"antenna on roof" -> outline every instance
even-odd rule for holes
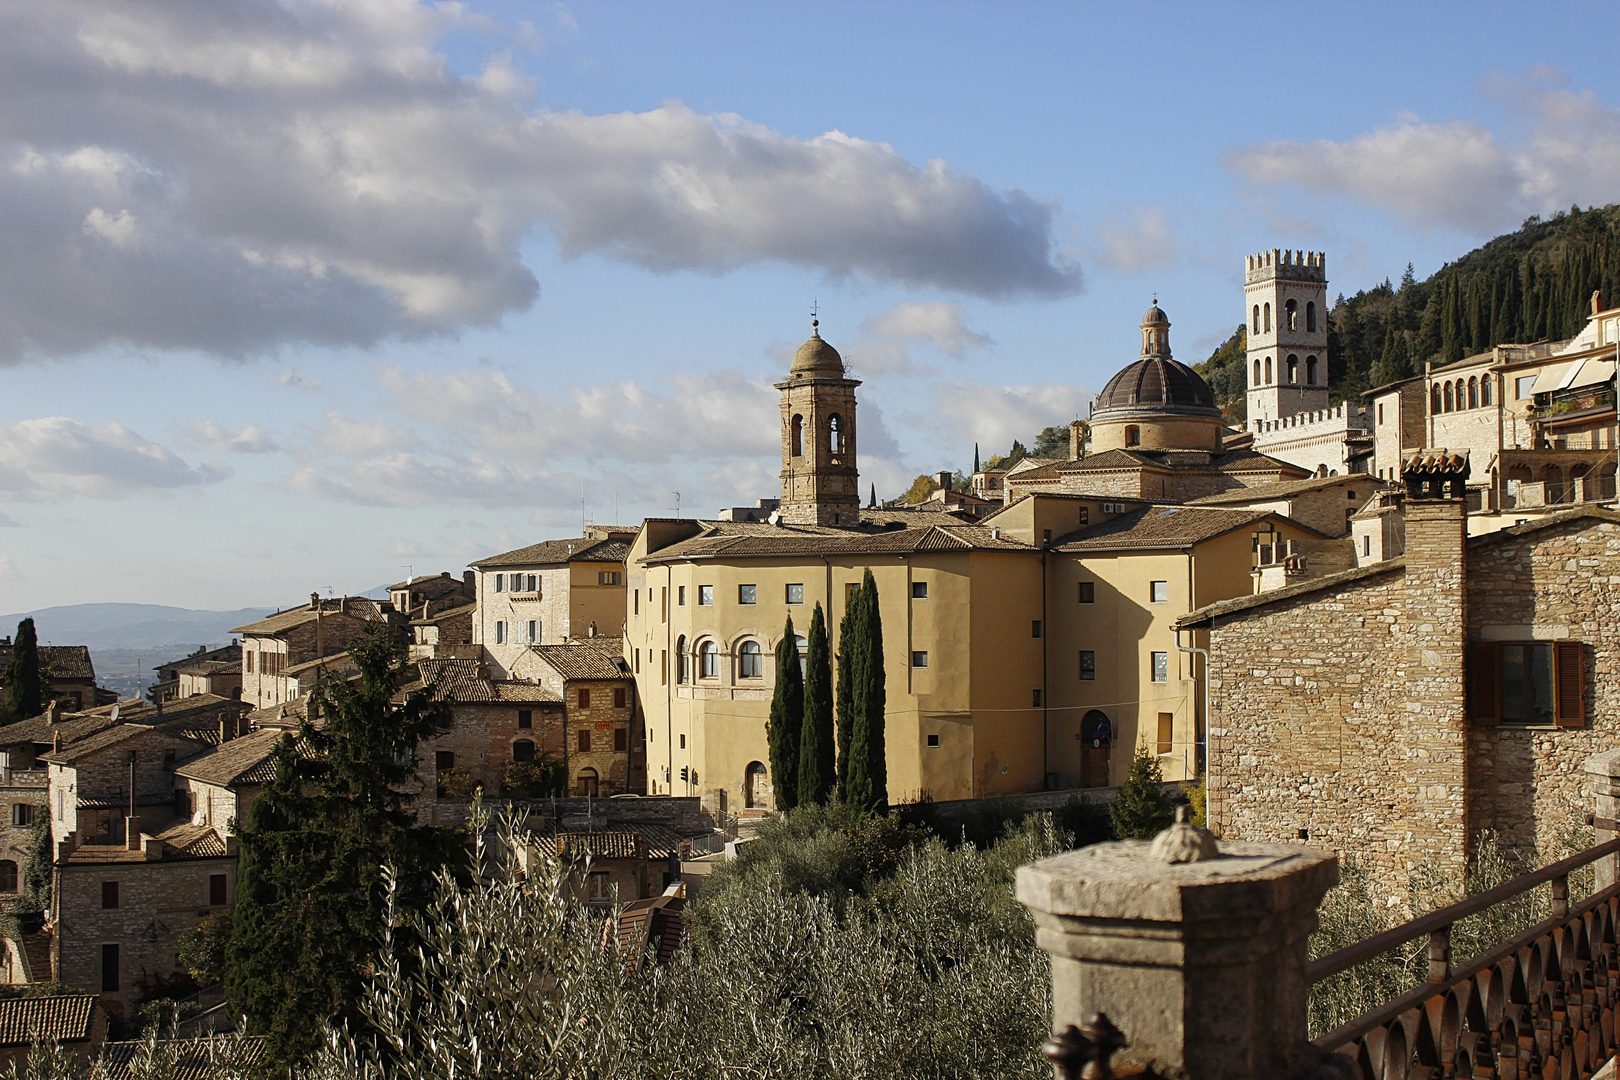
[[[403,568],[407,569],[406,583],[408,584],[412,581],[414,576],[413,571],[413,564],[404,564]]]
[[[680,515],[680,503],[681,493],[677,491],[671,492],[675,497],[675,515],[678,519]]]

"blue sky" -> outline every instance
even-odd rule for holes
[[[1137,319],[1157,290],[1179,359],[1198,362],[1240,321],[1242,255],[1271,246],[1326,250],[1332,291],[1354,292],[1414,264],[1420,276],[1535,213],[1616,200],[1620,177],[1620,88],[1595,40],[1612,27],[1612,7],[1594,4],[622,4],[337,2],[16,0],[0,16],[0,611],[100,600],[226,608],[293,603],[313,590],[358,591],[601,522],[695,513],[776,493],[775,380],[820,303],[823,330],[860,378],[862,479],[893,496],[920,472],[958,466],[1075,415],[1138,348]]]

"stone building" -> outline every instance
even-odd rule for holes
[[[627,606],[623,564],[636,531],[605,526],[589,526],[582,537],[548,541],[483,559],[472,564],[477,580],[478,607],[473,639],[503,678],[511,672],[513,663],[533,645],[561,644],[573,637],[620,634]]]
[[[93,663],[88,647],[80,645],[41,645],[37,649],[47,699],[59,702],[69,711],[81,711],[117,701],[117,693],[97,687]],[[0,637],[0,694],[5,691],[4,673],[12,658],[13,646],[11,636]]]
[[[518,674],[533,680],[563,701],[563,756],[570,792],[577,796],[606,796],[645,791],[647,776],[645,734],[635,696],[635,685],[629,664],[623,657],[623,638],[586,638],[560,645],[540,645],[519,662]]]
[[[230,631],[243,636],[243,700],[253,709],[263,709],[295,699],[307,690],[288,669],[344,653],[353,639],[369,626],[390,621],[393,608],[362,597],[323,599],[312,593],[309,604],[283,611]]]
[[[1180,629],[1208,631],[1212,711],[1209,810],[1211,825],[1230,839],[1308,841],[1354,855],[1372,868],[1383,886],[1398,892],[1415,865],[1459,869],[1479,832],[1492,829],[1510,848],[1542,862],[1557,856],[1584,818],[1580,762],[1620,738],[1620,514],[1591,506],[1567,510],[1469,538],[1464,494],[1469,467],[1458,455],[1421,454],[1405,466],[1405,554],[1265,594],[1211,604],[1179,621]]]
[[[783,520],[798,525],[853,526],[859,523],[861,509],[858,472],[855,390],[861,383],[847,376],[840,353],[820,338],[817,320],[812,320],[812,335],[795,353],[787,380],[776,385],[781,392],[781,445],[782,457],[780,514]]]
[[[216,663],[237,664],[235,682],[224,685],[240,687],[240,664],[242,656],[241,644],[233,640],[229,645],[211,649],[202,645],[186,657],[154,666],[153,670],[157,677],[153,685],[147,688],[147,699],[154,702],[170,700],[178,696],[191,696],[189,692],[182,695],[180,675],[181,669]],[[194,682],[189,684],[194,692],[221,692],[207,687],[198,690]]]

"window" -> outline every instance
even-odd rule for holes
[[[622,709],[626,707],[627,695],[626,687],[618,687],[613,690],[613,707],[617,709]]]
[[[1259,305],[1254,305],[1252,316],[1252,333],[1257,334],[1261,332],[1260,321],[1260,309]]]
[[[35,805],[27,803],[13,803],[12,808],[12,823],[14,827],[27,827],[33,824],[35,812]]]
[[[738,655],[738,677],[744,679],[757,679],[763,676],[761,647],[757,641],[748,640],[741,643]]]
[[[580,688],[578,691],[578,706],[581,710],[590,708],[591,702],[591,691],[587,688]]]
[[[1312,302],[1308,302],[1306,306],[1306,328],[1307,332],[1313,333],[1317,331],[1317,320],[1316,305]]]
[[[924,668],[928,667],[928,653],[925,651],[913,651],[911,655],[912,659],[912,666],[915,668]]]
[[[641,670],[641,653],[638,647],[633,651],[634,665],[633,669],[635,674],[639,674]]]
[[[449,772],[454,769],[456,756],[452,751],[439,750],[435,752],[435,764],[436,772],[441,773]]]
[[[1261,384],[1261,369],[1260,362],[1257,358],[1253,363],[1253,375],[1251,385],[1257,386]]]
[[[255,654],[251,651],[244,651],[245,671],[248,673],[254,673],[254,658]]]
[[[519,739],[512,744],[512,762],[532,762],[535,758],[535,745],[533,741],[526,739]]]
[[[537,620],[528,620],[526,624],[527,641],[531,643],[536,643],[540,641],[541,634],[540,629],[540,622]]]
[[[600,571],[598,575],[599,585],[606,586],[618,586],[621,582],[621,576],[619,571]]]
[[[937,734],[929,734],[926,738],[926,746],[936,748],[940,746],[940,736]]]
[[[707,640],[700,645],[699,652],[699,678],[711,679],[718,677],[718,669],[719,649],[717,643],[712,640]]]
[[[698,585],[698,606],[712,606],[714,602],[713,595],[714,586],[710,585]]]
[[[738,601],[739,605],[755,605],[757,601],[757,586],[753,584],[740,584],[738,587]]]
[[[209,880],[209,906],[225,906],[228,902],[227,887],[227,874],[211,874]]]
[[[1271,320],[1271,306],[1268,302],[1263,305],[1263,333],[1270,333],[1272,329]],[[1269,369],[1268,371],[1268,382],[1269,380]]]
[[[794,457],[800,457],[803,453],[803,416],[796,414],[790,420],[790,454]]]
[[[520,729],[532,729],[532,710],[519,710],[517,714],[517,727]]]
[[[1268,356],[1264,358],[1264,384],[1268,385],[1272,383],[1273,379],[1272,358]]]
[[[802,605],[804,602],[804,587],[802,583],[791,583],[786,585],[786,598],[785,602],[789,605]]]
[[[495,623],[495,644],[504,644],[506,641],[506,633],[507,625],[504,620],[497,620]]]
[[[18,865],[16,861],[9,859],[0,860],[0,893],[14,893],[18,891],[19,877]]]
[[[1309,355],[1306,361],[1307,383],[1312,386],[1316,386],[1318,379],[1318,367],[1316,355]]]
[[[1371,542],[1372,538],[1370,533],[1363,536],[1363,556],[1370,557],[1371,551]]]
[[[494,591],[498,593],[504,591],[505,575],[498,573],[494,575],[493,584]]]
[[[583,753],[591,751],[591,730],[588,728],[582,728],[577,731],[577,751]]]
[[[1443,405],[1443,411],[1448,413],[1454,410],[1454,397],[1451,383],[1447,382],[1443,387],[1442,395]]]
[[[807,676],[807,657],[808,647],[807,638],[802,635],[795,635],[794,641],[801,671],[801,677]]]
[[[852,603],[857,593],[861,587],[862,582],[849,582],[845,584],[845,601],[846,605]]]
[[[1042,624],[1041,620],[1032,620],[1032,638],[1042,638]]]
[[[598,774],[594,768],[586,768],[581,770],[576,779],[576,786],[575,795],[582,797],[595,797],[598,793]]]
[[[101,905],[103,909],[119,909],[119,883],[115,881],[105,881],[101,883],[102,900]]]
[[[831,454],[836,455],[843,453],[844,449],[844,441],[843,426],[841,418],[838,414],[834,413],[829,416],[828,425],[828,449]]]
[[[1168,683],[1168,653],[1156,651],[1151,653],[1151,680],[1155,683]]]
[[[628,733],[627,729],[617,727],[614,731],[614,752],[627,752],[628,744]]]
[[[1032,707],[1038,708],[1042,706],[1043,695],[1041,689],[1034,689],[1032,692]]]
[[[639,589],[632,594],[632,614],[638,616],[639,616]]]
[[[593,871],[588,874],[588,896],[591,901],[607,901],[612,899],[612,889],[610,875],[607,871]]]
[[[1287,382],[1291,384],[1298,384],[1298,372],[1299,364],[1297,354],[1289,354],[1286,364]]]
[[[1095,583],[1090,581],[1082,581],[1078,583],[1078,602],[1084,604],[1090,604],[1095,602]]]
[[[926,599],[929,595],[929,584],[925,581],[913,581],[911,585],[911,595],[913,599]]]
[[[1298,330],[1297,305],[1296,300],[1288,299],[1285,304],[1286,325],[1288,330],[1293,331]]]
[[[1095,681],[1096,673],[1096,659],[1094,651],[1087,650],[1079,652],[1079,681]]]
[[[1523,724],[1555,724],[1560,727],[1581,727],[1585,725],[1585,669],[1583,645],[1575,641],[1514,643],[1476,643],[1469,648],[1469,717],[1488,723]]]
[[[686,747],[686,735],[682,733],[679,737],[679,748],[684,750]]]
[[[1494,380],[1492,376],[1488,375],[1481,380],[1480,391],[1480,402],[1482,406],[1490,406],[1492,403],[1492,385]]]
[[[119,944],[104,944],[101,948],[101,988],[103,992],[117,992],[120,986],[119,969]]]
[[[686,606],[686,585],[677,586],[677,606]]]
[[[1377,423],[1381,425],[1384,423],[1384,405],[1381,403],[1377,405]]]
[[[1479,390],[1477,378],[1471,377],[1468,382],[1467,395],[1469,408],[1475,408],[1479,406]]]
[[[686,639],[682,636],[676,640],[676,683],[685,684],[688,680],[687,653]]]
[[[1128,447],[1140,446],[1140,428],[1135,425],[1129,425],[1125,427],[1125,445]]]
[[[1080,525],[1085,525],[1089,523],[1089,508],[1083,506],[1077,508],[1077,523]]]
[[[1173,732],[1174,714],[1169,712],[1159,712],[1158,719],[1157,755],[1170,755],[1173,750]]]
[[[1168,603],[1168,586],[1166,581],[1152,581],[1150,584],[1150,598],[1152,603]]]

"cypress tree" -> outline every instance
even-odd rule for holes
[[[844,789],[844,801],[850,805],[883,814],[888,810],[886,771],[885,719],[886,693],[883,661],[881,619],[875,580],[868,568],[861,587],[860,619],[861,650],[852,674],[855,683],[848,777]]]
[[[793,623],[789,615],[775,657],[775,685],[767,727],[768,752],[776,809],[786,812],[797,806],[800,764],[800,730],[803,725],[805,688],[799,662]]]
[[[856,711],[856,671],[863,648],[865,625],[860,609],[864,599],[864,589],[857,588],[848,592],[845,610],[840,626],[835,693],[837,760],[836,793],[840,801],[847,800],[847,782],[850,769],[850,749]]]
[[[808,637],[804,688],[803,721],[799,745],[799,774],[796,795],[802,804],[824,804],[829,800],[835,784],[836,768],[830,647],[826,624],[821,605],[817,603],[813,611]]]
[[[1173,823],[1174,807],[1162,791],[1162,771],[1157,757],[1150,754],[1145,743],[1138,743],[1127,778],[1108,808],[1115,834],[1119,839],[1150,839]]]
[[[0,719],[7,723],[17,722],[35,717],[46,710],[44,680],[39,657],[35,625],[33,618],[25,618],[18,625],[14,639],[11,657],[5,670],[6,697],[0,707]]]
[[[226,990],[235,1013],[246,1016],[252,1033],[267,1035],[267,1055],[283,1072],[317,1047],[323,1022],[363,1024],[358,1008],[364,971],[371,965],[387,922],[383,867],[399,869],[397,901],[407,912],[426,906],[436,870],[460,861],[460,830],[417,825],[405,793],[416,786],[416,749],[436,732],[447,706],[431,691],[412,695],[401,705],[393,701],[405,662],[405,642],[389,627],[381,626],[359,636],[349,651],[359,671],[359,680],[315,688],[309,699],[310,716],[296,739],[284,737],[276,749],[276,776],[254,802],[241,829],[237,901],[227,953]]]

